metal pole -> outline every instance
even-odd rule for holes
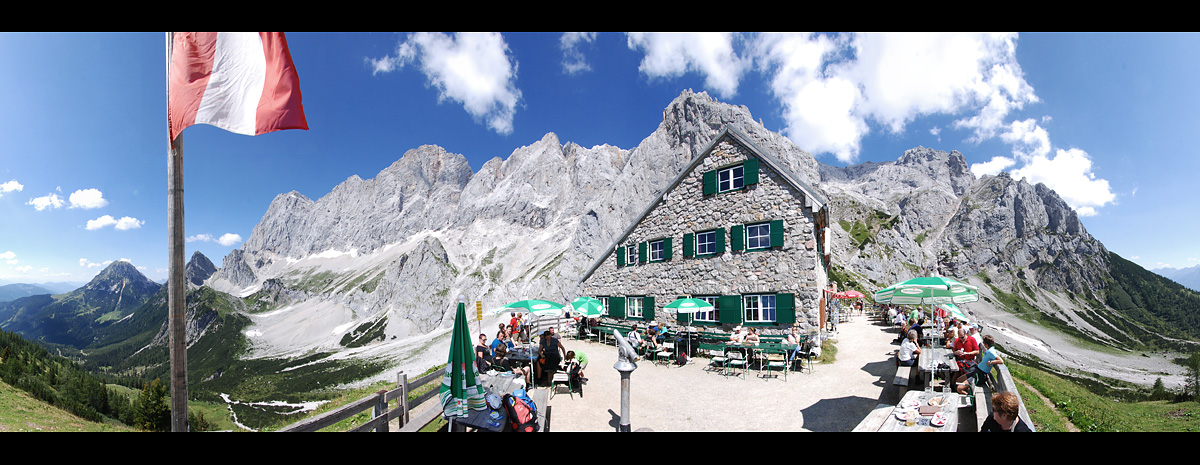
[[[169,299],[169,334],[171,374],[171,411],[173,432],[188,432],[187,415],[186,328],[185,313],[184,252],[184,217],[182,135],[178,135],[175,140],[170,141],[168,167],[168,207],[169,279],[168,283]],[[167,32],[167,71],[169,96],[169,83],[172,41],[172,33]]]

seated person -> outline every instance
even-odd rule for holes
[[[793,326],[790,333],[788,334],[785,342],[787,344],[796,346],[793,350],[787,360],[790,361],[800,354],[802,346],[803,337],[801,334],[798,326]]]
[[[512,372],[520,375],[529,383],[530,368],[527,366],[523,366],[507,358],[508,353],[506,347],[501,344],[495,351],[490,361],[492,368],[498,371],[507,372]]]
[[[662,349],[659,340],[658,326],[652,325],[646,330],[645,347],[646,351],[651,352],[657,352]]]
[[[491,357],[491,349],[486,340],[486,335],[480,334],[478,338],[478,342],[474,349],[475,351],[475,355],[476,367],[479,372],[487,372],[491,367],[490,359]]]
[[[913,366],[915,363],[920,352],[920,348],[916,344],[917,338],[917,334],[915,330],[910,330],[907,334],[906,338],[901,344],[900,348],[897,353],[898,365],[903,366]]]
[[[740,325],[735,327],[730,335],[729,341],[725,342],[728,344],[732,344],[739,345],[743,343],[746,335],[743,333],[743,329]]]
[[[760,338],[757,332],[757,328],[751,328],[749,334],[746,335],[744,341],[745,344],[756,344],[760,342]]]
[[[1033,432],[1019,417],[1020,398],[1013,392],[1000,392],[993,395],[991,399],[993,414],[987,418],[981,427],[980,432]]]
[[[588,361],[587,355],[580,351],[567,351],[566,361],[574,366],[570,369],[572,370],[571,375],[579,380],[586,380],[583,370],[587,367]]]
[[[656,346],[660,345],[665,342],[666,336],[665,337],[666,329],[664,326],[660,326],[656,321],[651,321],[649,329],[653,330],[655,335],[654,337]]]
[[[624,336],[632,348],[640,354],[644,346],[644,342],[643,342],[639,333],[637,324],[633,324],[632,329]]]
[[[978,363],[971,361],[964,362],[967,368],[956,380],[957,386],[957,392],[963,395],[967,395],[969,387],[968,381],[973,379],[976,385],[983,381],[984,376],[990,373],[992,366],[1004,363],[997,352],[994,347],[994,338],[990,335],[983,336],[983,344],[980,348],[981,354],[978,359]]]

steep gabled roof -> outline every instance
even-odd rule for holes
[[[748,149],[752,154],[778,173],[790,185],[804,194],[805,200],[805,206],[815,213],[821,210],[828,201],[825,197],[798,177],[775,157],[762,150],[746,136],[733,127],[725,126],[720,132],[716,134],[705,149],[691,161],[669,185],[663,190],[659,194],[629,226],[606,250],[579,280],[582,284],[596,270],[615,249],[617,245],[624,241],[635,228],[662,201],[666,193],[670,192],[709,155],[722,140],[728,137]]]

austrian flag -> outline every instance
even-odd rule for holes
[[[168,116],[171,140],[175,139],[182,130],[194,124],[209,124],[238,134],[255,135],[286,129],[308,129],[302,105],[299,81],[283,33],[175,32],[172,37],[168,92]]]

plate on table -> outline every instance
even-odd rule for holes
[[[930,420],[931,425],[939,427],[944,426],[947,422],[947,415],[943,412],[939,412],[933,416]]]
[[[915,418],[917,416],[917,412],[912,410],[904,409],[897,409],[894,415],[897,419],[901,421],[906,421],[910,416]]]
[[[927,402],[929,406],[934,406],[939,407],[943,406],[947,403],[948,399],[942,396],[938,396],[931,399]]]
[[[916,409],[920,407],[920,402],[915,399],[902,402],[901,406],[907,409]]]

